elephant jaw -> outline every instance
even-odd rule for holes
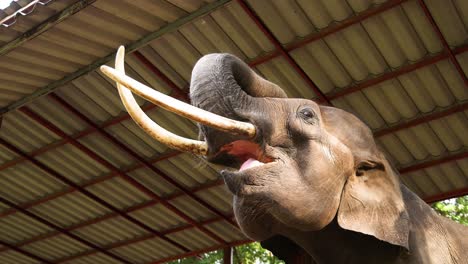
[[[278,165],[279,158],[275,153],[277,152],[271,147],[267,146],[263,148],[255,142],[243,140],[237,140],[221,147],[218,153],[222,156],[229,156],[231,159],[237,161],[227,164],[233,169],[227,169],[222,171],[221,174],[228,188],[233,195],[240,197],[254,195],[264,187],[269,184],[265,184],[272,168]],[[261,188],[257,190],[258,186]]]

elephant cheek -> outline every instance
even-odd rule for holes
[[[305,194],[293,194],[291,193],[288,195],[289,199],[282,199],[280,206],[278,206],[274,213],[275,217],[287,226],[306,231],[315,231],[320,230],[326,226],[332,221],[336,214],[340,203],[340,195],[334,195],[337,194],[341,194],[342,187],[336,186],[336,188],[332,190],[328,189],[318,189],[310,190]]]
[[[295,216],[296,221],[289,223],[298,226],[299,229],[310,231],[320,230],[331,222],[336,215],[339,207],[342,193],[347,179],[353,172],[353,158],[350,150],[334,137],[330,136],[326,147],[321,144],[313,144],[309,145],[309,151],[314,154],[314,162],[303,162],[310,166],[304,166],[301,171],[303,180],[294,188],[289,188],[296,191],[295,195],[288,194],[291,197],[298,197],[290,202],[289,208],[294,208],[291,214]]]

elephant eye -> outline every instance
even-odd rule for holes
[[[314,111],[310,108],[304,108],[300,110],[298,114],[300,118],[307,122],[307,123],[314,124],[316,119],[316,116]]]

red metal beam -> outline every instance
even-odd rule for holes
[[[28,154],[32,157],[35,157],[48,151],[59,147],[69,143],[69,141],[65,139],[60,140],[52,143],[34,151]],[[104,123],[99,127],[103,129],[120,123],[131,118],[126,112],[121,115],[111,119]],[[70,137],[77,140],[96,132],[98,131],[93,128],[88,128]],[[22,157],[18,158],[0,165],[0,170],[3,170],[7,168],[15,165],[22,162],[26,161],[26,158]],[[142,107],[143,111],[149,111],[156,108],[156,105],[150,104]],[[178,151],[175,155],[181,154]]]
[[[442,60],[449,58],[449,53],[443,52],[434,56],[428,56],[415,63],[405,65],[397,69],[383,74],[378,77],[363,81],[356,85],[346,88],[344,88],[337,92],[333,93],[327,95],[330,100],[333,100],[338,98],[355,92],[360,91],[369,87],[388,80],[395,78],[404,74],[409,73],[426,66],[432,65]],[[468,47],[468,44],[465,44],[453,50],[454,54],[460,54],[466,51]]]
[[[448,43],[444,37],[440,29],[434,19],[432,15],[427,6],[423,0],[418,0],[418,2],[423,11],[433,28],[443,45],[445,52],[449,54],[449,58],[456,68],[457,71],[464,82],[465,86],[465,88],[468,88],[468,80],[461,66],[457,60],[455,56]]]
[[[6,248],[1,248],[0,251],[7,250],[9,249],[17,252],[30,258],[38,261],[42,263],[52,264],[54,262],[50,262],[50,261],[31,253],[18,247],[14,246],[2,241],[0,241],[0,245],[1,245]]]
[[[139,155],[134,151],[111,135],[106,131],[93,122],[87,117],[56,94],[50,94],[51,98],[63,107],[75,115],[80,119],[96,130],[100,134],[118,147],[147,168],[153,172],[157,174],[165,180],[180,190],[186,195],[206,208],[213,213],[225,219],[229,223],[238,229],[237,223],[231,219],[227,217],[217,209],[203,200],[197,196],[190,192],[190,190],[157,168],[150,162],[145,159]],[[137,53],[140,58],[146,59],[142,54]],[[157,68],[153,66],[152,68]]]
[[[406,65],[401,67],[396,70],[390,71],[383,74],[378,77],[363,81],[355,85],[346,88],[342,88],[339,92],[332,93],[327,96],[331,99],[329,100],[334,100],[343,96],[357,92],[380,83],[397,77],[410,72],[414,71],[423,67],[431,65],[448,57],[446,53],[442,53],[435,56],[430,56],[415,63]]]
[[[408,128],[427,122],[441,118],[459,112],[464,111],[468,109],[468,104],[465,103],[454,107],[424,115],[409,121],[405,121],[396,125],[373,132],[376,138],[387,134],[396,132],[400,130]],[[60,197],[76,190],[77,189],[70,188],[69,189],[58,192],[29,203],[22,205],[23,208],[29,208]],[[95,179],[82,186],[83,187],[87,187],[103,181],[117,176],[117,173],[113,172],[109,174]],[[152,164],[180,154],[179,152],[170,152],[166,154],[149,161]],[[143,167],[143,164],[136,164],[123,172],[128,173],[132,171]],[[0,213],[0,217],[4,217],[16,211],[12,209]],[[30,154],[33,157],[43,152],[50,147],[46,147]],[[9,167],[18,163],[16,160],[3,164],[0,168],[4,166]],[[222,181],[218,181],[218,185],[222,185]],[[24,158],[20,158],[20,160],[25,160]]]
[[[118,217],[120,215],[116,212],[112,212],[102,216],[82,222],[72,226],[66,228],[64,229],[70,232],[88,226],[107,220]],[[61,233],[57,231],[55,232],[51,232],[22,241],[14,246],[20,247],[36,242],[40,240],[47,239],[54,237],[61,234]],[[137,205],[136,205],[121,211],[127,214],[153,206],[158,204],[158,202],[153,200]],[[223,180],[220,180],[204,185],[192,190],[193,192],[197,192],[218,186],[223,184]],[[208,221],[203,221],[199,224],[204,225],[217,221],[221,221],[226,219],[220,217],[216,217]],[[177,229],[166,231],[162,231],[161,234],[166,235],[166,234],[184,230],[184,229],[193,227],[191,225],[187,225],[182,229]],[[166,198],[166,200],[170,201],[180,197],[184,194],[182,193],[176,193]],[[154,234],[150,234],[152,239],[156,236]],[[18,206],[24,209],[28,209],[23,206],[19,205]],[[13,207],[10,211],[17,212]],[[231,218],[234,216],[232,214],[227,216]],[[0,252],[4,250],[0,247]]]
[[[170,79],[156,67],[142,54],[138,51],[136,51],[132,53],[140,62],[157,76],[171,88],[175,93],[174,97],[181,99],[189,103],[188,92],[180,88]]]
[[[432,112],[428,114],[422,115],[418,117],[411,120],[405,121],[393,126],[375,131],[374,133],[374,137],[380,137],[401,130],[416,126],[425,123],[438,119],[463,111],[468,110],[468,102],[463,104],[459,104],[449,108],[439,111]]]
[[[284,49],[289,52],[304,46],[315,41],[322,39],[327,36],[333,34],[353,25],[359,23],[368,18],[376,15],[386,11],[395,7],[409,0],[389,0],[384,3],[377,5],[366,10],[337,23],[334,23],[316,33],[313,33],[299,40],[289,44],[286,44]],[[262,56],[251,61],[249,66],[255,66],[277,57],[282,55],[277,49],[275,51],[265,56]]]
[[[451,154],[443,157],[439,159],[437,159],[426,161],[421,162],[414,165],[399,169],[399,172],[402,174],[408,173],[434,166],[466,158],[468,157],[468,152],[461,152],[463,153]]]
[[[450,58],[451,60],[456,62],[455,66],[466,84],[466,75],[464,75],[459,63],[455,60],[455,56],[468,50],[468,44],[463,45],[463,46],[456,48],[452,51],[447,45],[441,54],[434,56],[429,56],[416,63],[406,65],[394,71],[389,72],[375,78],[367,80],[349,88],[343,88],[342,90],[335,93],[327,94],[326,97],[331,100],[356,92],[390,79],[395,78],[403,74],[408,73],[425,66],[431,65],[439,61]],[[356,24],[372,16],[376,15],[393,8],[407,1],[407,0],[391,0],[360,13],[359,15],[351,17],[337,24],[334,24],[313,34],[293,43],[286,45],[285,51],[289,52],[315,41],[322,39],[326,36],[337,32],[352,25]],[[248,64],[253,67],[270,60],[283,54],[280,51],[276,50],[273,52],[255,59]]]
[[[422,167],[420,169],[438,165],[444,163],[457,160],[468,157],[468,152],[464,153],[457,155],[450,155],[438,160],[428,161],[417,165]],[[468,194],[468,188],[461,189],[451,192],[440,194],[436,196],[430,197],[423,199],[428,203],[450,198],[466,194]],[[152,235],[144,238],[137,239],[134,241],[125,241],[121,242],[118,246],[114,246],[106,247],[106,249],[114,249],[119,246],[123,246],[142,241],[142,240],[151,239]],[[414,166],[411,166],[400,169],[399,171],[401,174],[408,173],[414,170]],[[186,255],[180,255],[174,258],[181,258],[189,256],[195,256],[201,254],[198,252],[191,252]],[[221,247],[215,247],[217,248],[212,250],[206,249],[202,252],[207,252],[212,251],[217,249],[221,249]],[[163,263],[163,261],[171,261],[164,259],[155,263]],[[218,218],[219,219],[215,219],[211,220],[213,222],[223,220]],[[185,229],[191,227],[182,227]]]
[[[450,155],[438,160],[433,160],[399,169],[400,174],[408,173],[414,170],[417,165],[418,169],[422,169],[448,162],[468,157],[468,152],[455,155]],[[72,231],[118,216],[118,213],[110,213],[110,214],[75,225],[66,229],[68,231]],[[155,234],[149,234],[141,237],[126,241],[119,242],[118,244],[110,245],[105,247],[106,250],[142,241],[148,239],[154,238]],[[61,233],[58,232],[55,232],[43,235],[22,242],[14,246],[20,247],[44,239],[51,238]],[[124,212],[129,213],[158,204],[154,200],[146,203],[129,208]],[[448,197],[448,198],[463,194],[464,189],[457,192],[450,192],[441,194],[436,197],[431,198],[430,202],[443,199],[444,197]],[[161,232],[164,235],[170,234],[194,227],[190,225],[184,225],[184,226]],[[222,181],[218,181],[192,191],[198,191],[215,186],[223,185]],[[220,217],[216,217],[199,223],[203,225],[225,220]],[[95,251],[90,251],[79,254],[81,256],[87,255],[97,252]],[[183,194],[175,194],[166,199],[174,199]],[[79,257],[78,255],[70,257],[66,259]],[[233,217],[231,214],[229,217]]]
[[[382,75],[376,78],[365,81],[360,84],[344,89],[340,92],[331,94],[327,97],[334,99],[350,93],[355,92],[384,81],[432,64],[449,57],[448,54],[443,53],[435,56],[424,59],[416,63],[407,65],[399,69]],[[379,14],[407,0],[398,0],[396,1],[388,1],[381,5],[363,12],[359,15],[355,16],[343,21],[342,24],[349,26],[373,15]],[[305,44],[321,38],[322,37],[345,28],[345,26],[339,26],[333,25],[328,28],[322,30],[317,34],[306,38],[300,42]],[[63,145],[67,143],[66,139],[53,143],[30,154],[34,157],[49,150]],[[274,51],[274,52],[263,57],[258,58],[248,64],[252,66],[252,67],[278,56],[281,55],[279,51]],[[123,115],[112,119],[100,126],[101,128],[105,128],[121,122],[130,118],[128,114],[124,113]],[[97,131],[93,128],[89,128],[72,137],[78,139]],[[20,158],[0,166],[0,170],[9,167],[25,160],[24,158]],[[461,54],[468,51],[468,44],[454,49],[453,52],[456,55]],[[154,105],[150,104],[143,107],[143,111],[148,111],[157,107]],[[292,45],[290,50],[292,50],[299,47],[301,45]]]
[[[63,234],[87,246],[108,256],[120,262],[130,264],[132,263],[123,258],[105,250],[98,246],[64,229],[59,226],[40,217],[18,206],[12,202],[0,196],[0,201],[4,204],[14,208],[22,213],[39,222],[55,230],[57,230]],[[27,251],[22,250],[25,252]]]
[[[20,205],[22,208],[27,209],[58,198],[70,193],[77,191],[78,190],[72,187],[68,188],[51,194],[43,197],[37,200],[26,203]],[[97,177],[79,186],[86,188],[118,176],[116,172],[112,172],[106,175]],[[156,158],[150,161],[151,163],[155,163],[172,157],[179,153],[170,152],[166,154]],[[16,212],[16,209],[10,208],[0,213],[0,218],[7,216]],[[144,167],[140,164],[135,164],[122,172],[128,173],[135,170]],[[195,187],[194,191],[198,191],[200,189]],[[220,186],[224,182],[218,181]],[[210,186],[211,183],[207,184],[202,186]],[[179,192],[180,196],[183,194]]]
[[[324,94],[295,61],[286,50],[262,21],[258,16],[248,5],[244,0],[238,0],[238,2],[241,7],[246,13],[254,22],[257,26],[264,34],[275,47],[278,52],[283,56],[290,65],[301,77],[313,91],[317,96],[319,101],[327,104],[331,106],[331,103]]]
[[[248,65],[251,67],[256,67],[256,66],[266,62],[273,59],[274,58],[281,56],[281,53],[277,50],[275,50],[265,55],[262,55],[248,62]]]
[[[0,139],[0,144],[7,148],[18,155],[25,157],[29,161],[39,168],[58,180],[76,189],[81,193],[91,199],[102,205],[112,211],[117,213],[124,218],[130,222],[140,227],[148,232],[158,235],[163,239],[177,247],[182,249],[185,251],[189,251],[187,248],[172,240],[164,236],[161,236],[158,231],[144,224],[140,221],[119,210],[119,209],[82,187],[77,184],[41,162],[29,156],[18,148],[1,138]],[[14,206],[10,206],[21,212],[27,212],[26,210],[16,205]],[[48,127],[53,126],[52,124],[44,124]],[[27,112],[23,106],[22,110]],[[63,230],[62,228],[57,230]],[[36,115],[31,115],[32,117]]]
[[[466,195],[468,195],[468,187],[464,187],[466,188],[463,188],[448,192],[427,197],[423,199],[426,203],[432,203],[444,200],[460,197]]]
[[[61,138],[67,139],[69,143],[77,148],[94,160],[110,170],[117,173],[117,175],[143,193],[158,201],[164,206],[171,211],[189,223],[197,227],[199,230],[219,243],[225,243],[225,241],[217,235],[199,224],[186,214],[170,203],[167,202],[151,190],[136,180],[121,171],[116,167],[90,149],[68,135],[59,128],[27,107],[21,107],[20,111]],[[104,205],[109,208],[113,208],[114,212],[119,210],[90,192],[60,175],[57,175],[65,179],[69,182],[68,184],[80,189],[77,190],[86,195],[90,198]],[[159,232],[141,222],[134,218],[122,212],[122,216],[133,222],[143,228],[143,229],[156,234],[159,234]],[[185,251],[189,250],[173,240],[163,236],[161,238]]]
[[[408,0],[391,0],[362,12],[359,15],[348,18],[337,24],[334,24],[297,42],[287,45],[287,51],[290,51],[322,38],[330,34],[334,33],[368,18],[390,9]],[[274,51],[274,52],[256,59],[248,63],[252,67],[265,62],[281,55],[280,51]],[[130,118],[126,112],[124,114],[106,122],[101,127],[103,128],[108,127],[121,122]],[[73,137],[79,139],[96,131],[91,128],[81,132]],[[457,55],[468,51],[468,45],[464,45],[453,50],[453,53]],[[368,80],[373,82],[373,85],[390,78],[385,73],[383,76]],[[434,63],[440,60],[433,61],[433,57],[428,57],[428,58],[419,62],[424,64],[420,67],[430,65],[430,62]],[[392,77],[396,77],[400,75],[413,70],[405,68],[405,71],[403,68],[395,71],[397,73]],[[51,145],[48,147],[53,148],[61,146],[67,143],[64,139],[63,141],[52,143],[57,145]],[[157,107],[154,105],[150,104],[143,107],[143,111],[148,111]],[[36,152],[30,153],[33,157],[48,150],[43,148]],[[448,54],[444,54],[440,59],[444,59],[448,58]],[[20,162],[25,159],[19,159],[15,162]],[[369,84],[364,84],[363,82],[362,86],[369,86]],[[330,97],[335,98],[334,93]],[[412,67],[410,65],[403,67]],[[352,87],[348,89],[357,89]],[[0,170],[3,168],[0,165]],[[423,62],[428,59],[426,63]],[[394,74],[393,72],[388,74]],[[361,90],[358,87],[357,90]]]
[[[156,238],[153,234],[149,234],[123,241],[104,246],[104,249],[109,250],[114,250],[120,247],[127,246],[136,243]],[[57,264],[67,262],[71,260],[98,253],[99,252],[95,250],[92,250],[84,252],[55,261],[53,262]],[[178,227],[167,230],[161,233],[165,235],[168,235],[183,231],[185,230],[195,228],[191,225],[184,225]],[[202,225],[206,225],[224,220],[219,217],[214,217],[216,218],[209,219],[201,222]]]
[[[426,168],[430,166],[434,166],[442,163],[451,161],[462,158],[467,156],[466,152],[465,154],[454,156],[449,156],[437,161],[432,161],[417,165],[423,167],[421,168]],[[439,195],[437,196],[424,199],[428,202],[434,202],[434,201],[457,196],[465,194],[468,190],[464,189]],[[145,235],[145,236],[127,241],[124,241],[117,244],[105,247],[106,250],[113,249],[117,247],[124,246],[133,243],[139,242],[148,239],[154,238],[154,235]],[[161,232],[164,235],[181,231],[190,228],[194,227],[190,225],[186,225],[181,227],[166,231]],[[99,222],[94,220],[89,223],[82,223],[75,226],[66,231],[72,231],[97,222]],[[15,246],[21,246],[32,243],[39,240],[44,239],[51,237],[47,235],[45,236],[36,238],[20,244]],[[137,210],[156,204],[154,201],[145,204],[133,207],[129,212]],[[95,250],[83,253],[76,256],[68,257],[66,260],[74,259],[83,256],[92,254],[98,252]],[[219,217],[218,217],[202,222],[203,225],[215,222],[225,220]],[[414,166],[409,166],[411,167],[404,168],[399,171],[402,173],[407,173],[410,171],[414,171]],[[114,212],[112,215],[102,217],[99,221],[101,221],[117,216]],[[58,261],[62,263],[62,260]]]
[[[407,1],[408,0],[389,0],[384,3],[376,5],[366,10],[337,23],[334,23],[327,27],[300,40],[286,45],[286,48],[288,52],[304,46],[315,41],[322,39],[327,36],[335,33],[353,25],[361,22],[371,17],[384,12],[397,6]]]
[[[468,46],[464,46],[466,47],[463,47],[455,50],[459,50],[458,54],[459,53],[461,53],[465,51],[466,51],[466,50]],[[386,3],[389,3],[390,2],[394,3],[399,2],[404,2],[402,1],[390,1]],[[356,16],[352,18],[355,19],[361,16],[360,14],[359,16]],[[122,120],[115,119],[116,123]],[[272,57],[276,57],[270,55],[269,59],[274,58]],[[128,118],[128,115],[127,117],[123,116],[124,117],[123,120],[124,120]],[[385,10],[382,10],[379,12],[383,12]],[[341,29],[344,28],[343,26]],[[332,34],[330,33],[329,33],[327,34]],[[309,39],[314,39],[312,38],[311,38]],[[253,65],[255,65],[254,62]],[[150,108],[155,108],[153,107],[152,107]],[[379,7],[381,7],[380,5]],[[365,12],[367,12],[366,10]],[[377,14],[376,12],[375,14]],[[339,28],[338,30],[340,30]],[[456,51],[455,53],[457,53]]]

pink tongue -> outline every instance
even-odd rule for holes
[[[239,170],[240,171],[241,171],[254,167],[258,166],[263,164],[263,163],[255,159],[249,158],[248,160],[244,162]]]

